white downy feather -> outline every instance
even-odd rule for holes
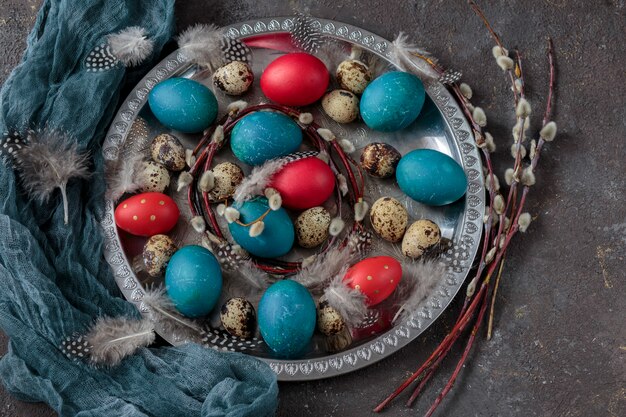
[[[148,346],[153,343],[155,338],[154,327],[154,323],[146,319],[137,320],[124,318],[100,318],[85,336],[90,347],[89,358],[90,362],[95,365],[114,366],[118,365],[123,359],[135,353],[139,348]]]
[[[298,282],[313,292],[318,293],[322,292],[323,288],[342,270],[342,268],[353,263],[358,255],[352,253],[348,246],[341,248],[336,244],[323,254],[317,255],[313,261],[292,278],[294,281]]]
[[[394,296],[394,302],[399,308],[393,319],[393,322],[407,317],[415,311],[430,293],[436,284],[444,278],[446,272],[446,268],[444,264],[437,260],[426,260],[424,261],[411,261],[403,263],[402,267],[403,273],[403,277],[396,290]]]
[[[252,171],[239,185],[235,191],[234,196],[234,201],[240,203],[249,200],[255,196],[263,195],[273,176],[288,163],[288,159],[284,158],[280,158],[267,161],[262,165],[254,167]]]
[[[115,168],[109,171],[106,179],[107,185],[107,198],[113,201],[117,201],[124,193],[132,193],[140,189],[143,183],[143,179],[138,176],[141,166],[144,161],[144,155],[140,153],[134,153],[126,158],[120,158]]]
[[[413,55],[413,53],[417,53],[421,55],[430,57],[430,54],[424,50],[410,43],[406,34],[400,32],[397,38],[393,41],[391,51],[391,58],[402,70],[413,73],[420,76],[433,79],[438,79],[439,75],[432,67],[432,66],[423,60]]]
[[[183,31],[178,38],[178,46],[182,49],[184,54],[193,62],[203,67],[211,69],[215,69],[224,64],[224,58],[221,49],[221,45],[223,34],[221,29],[214,25],[196,24]]]
[[[332,279],[329,285],[324,291],[323,299],[341,315],[346,325],[350,328],[354,328],[362,322],[367,314],[367,309],[366,298],[364,294],[358,290],[349,287],[343,278],[349,266],[345,265]]]
[[[139,64],[151,55],[153,50],[154,44],[152,40],[147,37],[147,32],[144,28],[137,26],[132,26],[124,29],[114,34],[108,36],[107,40],[111,53],[121,62],[126,66],[134,66]]]

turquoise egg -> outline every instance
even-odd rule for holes
[[[270,159],[290,154],[298,150],[302,142],[302,132],[298,125],[289,117],[280,113],[263,111],[252,113],[242,118],[233,128],[231,136],[231,149],[235,156],[241,161],[251,165],[259,165]]]
[[[203,247],[193,245],[183,247],[174,253],[167,266],[165,276],[165,287],[169,297],[178,311],[188,317],[198,317],[207,315],[214,307],[220,296],[222,285],[222,276],[220,267],[218,262],[212,253]]]
[[[438,151],[427,149],[418,149],[410,152],[402,157],[396,169],[396,179],[401,190],[414,200],[432,206],[439,206],[449,204],[461,198],[465,193],[468,185],[466,176],[461,166],[451,157]]]
[[[275,283],[268,288],[259,302],[258,311],[258,326],[265,342],[279,357],[292,358],[301,355],[311,340],[316,324],[316,308],[314,300],[307,289],[302,285],[292,280],[286,279]]]
[[[367,126],[374,130],[386,132],[396,131],[407,127],[417,118],[424,104],[425,98],[425,89],[420,79],[412,74],[404,72],[390,72],[382,75],[370,83],[363,92],[360,103],[360,113]]]
[[[249,236],[250,226],[243,226],[235,222],[229,224],[229,230],[234,240],[242,247],[250,253],[256,256],[264,258],[274,258],[282,256],[288,253],[293,246],[295,234],[292,221],[284,209],[281,208],[275,211],[270,211],[263,220],[264,224],[264,229],[262,233],[255,237]],[[269,210],[267,199],[263,197],[259,197],[235,206],[240,213],[239,222],[247,224],[257,219]]]
[[[161,82],[155,86],[148,96],[148,101],[151,111],[160,122],[168,128],[187,133],[201,132],[210,126],[216,118],[218,110],[218,103],[213,93],[205,86],[196,81],[184,78],[171,78]]]

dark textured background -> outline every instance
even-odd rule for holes
[[[559,0],[499,1],[484,2],[484,9],[508,46],[521,48],[532,103],[536,103],[534,119],[537,124],[547,85],[546,36],[553,36],[557,51],[558,75],[556,117],[560,135],[548,146],[537,170],[538,182],[530,197],[528,209],[536,218],[528,233],[517,238],[509,253],[497,307],[495,336],[489,343],[482,336],[457,384],[440,409],[438,416],[626,416],[626,335],[625,320],[626,192],[626,110],[624,82],[626,59],[626,8],[624,0]],[[363,27],[391,39],[402,29],[447,64],[464,70],[464,80],[474,87],[475,102],[486,109],[490,123],[489,128],[500,146],[495,156],[500,174],[512,161],[508,153],[513,122],[508,87],[490,55],[492,43],[485,30],[463,1],[327,1],[214,1],[188,0],[177,3],[179,29],[196,22],[212,22],[220,25],[261,16],[284,15],[295,9]],[[363,416],[425,359],[453,322],[454,305],[425,335],[397,354],[362,371],[330,380],[306,383],[281,384],[279,416]],[[33,23],[40,0],[0,0],[0,79],[4,80],[21,56],[25,37]],[[48,407],[17,402],[0,388],[0,417],[55,416]],[[447,362],[416,406],[424,412],[455,364]],[[420,415],[405,408],[401,397],[385,414],[392,416]],[[1,355],[8,341],[0,335]]]

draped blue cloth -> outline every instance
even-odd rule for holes
[[[98,317],[138,317],[137,309],[120,298],[110,270],[102,256],[103,240],[98,222],[104,203],[103,160],[101,156],[101,144],[124,88],[132,85],[158,58],[158,53],[173,34],[173,0],[44,0],[22,61],[2,88],[0,108],[0,132],[45,126],[63,130],[76,139],[81,149],[91,154],[95,173],[90,180],[71,180],[68,189],[70,224],[64,225],[60,194],[54,193],[48,203],[35,203],[25,193],[8,159],[0,163],[0,326],[10,338],[8,353],[0,360],[0,377],[7,389],[21,400],[46,402],[62,416],[98,417],[111,416],[267,416],[275,413],[278,389],[275,376],[267,365],[246,355],[221,353],[192,344],[180,347],[145,348],[112,369],[103,369],[67,360],[58,347],[64,336],[85,330]],[[106,36],[129,26],[145,27],[155,44],[154,56],[140,68],[129,70],[120,65],[107,71],[88,72],[83,64],[89,52],[105,41]]]

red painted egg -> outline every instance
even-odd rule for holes
[[[282,105],[293,106],[303,106],[313,103],[322,97],[326,90],[329,82],[329,73],[324,63],[314,56],[306,53],[290,53],[277,58],[267,66],[260,79],[260,86],[265,95],[271,100]]]
[[[118,227],[123,230],[134,235],[141,236],[150,236],[167,233],[176,225],[179,217],[179,210],[175,202],[168,196],[164,194],[155,192],[147,192],[130,197],[119,204],[115,211],[115,220]]]
[[[331,169],[327,164],[315,156],[299,159],[284,166],[279,172],[275,174],[270,183],[270,187],[274,188],[280,193],[284,206],[291,209],[302,210],[322,205],[332,194],[335,184],[335,178]]]
[[[402,277],[402,268],[400,264],[395,258],[385,256],[367,258],[352,266],[346,273],[343,280],[351,287],[360,290],[367,298],[367,305],[373,306],[382,302],[395,290]]]

